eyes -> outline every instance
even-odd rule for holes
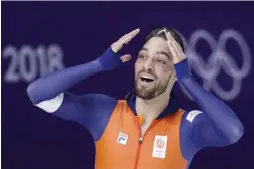
[[[166,66],[166,62],[164,60],[158,59],[157,60],[158,62],[162,64],[165,64]]]
[[[145,56],[141,54],[139,54],[138,58],[141,59],[145,59]]]
[[[167,63],[164,58],[160,57],[157,57],[152,60],[155,61],[157,63],[161,64],[166,65]],[[143,54],[139,54],[138,56],[138,60],[139,59],[145,60],[148,59],[148,56],[147,56]]]

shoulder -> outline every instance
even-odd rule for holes
[[[79,103],[84,107],[87,109],[90,109],[96,112],[103,112],[107,114],[111,114],[116,105],[117,105],[118,101],[118,100],[110,96],[103,94],[85,94],[79,97]]]
[[[56,99],[57,98],[52,99],[49,103],[54,106],[57,105],[59,109],[57,109],[58,111],[56,112],[68,112],[85,113],[86,111],[86,116],[93,116],[98,113],[103,111],[107,113],[105,114],[110,114],[113,109],[116,105],[117,104],[117,100],[115,98],[108,96],[104,94],[88,94],[78,95],[71,93],[68,92],[61,94],[61,102],[56,100],[60,100],[58,98]],[[54,104],[51,103],[55,102],[54,103]]]
[[[110,96],[103,94],[85,94],[81,96],[80,97],[81,101],[84,101],[90,103],[99,103],[104,104],[113,103],[117,103],[118,101],[118,100]]]
[[[195,123],[196,121],[200,121],[198,120],[203,116],[204,116],[203,112],[199,110],[193,110],[189,111],[183,110],[182,120],[181,120],[182,122]]]

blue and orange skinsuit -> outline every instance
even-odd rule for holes
[[[119,100],[113,98],[102,94],[94,94],[76,95],[66,92],[71,87],[81,81],[97,73],[115,68],[122,63],[119,55],[115,53],[109,47],[101,56],[90,62],[57,71],[38,79],[29,85],[27,91],[29,97],[33,104],[39,107],[45,111],[63,119],[74,121],[86,127],[93,136],[96,146],[96,154],[95,169],[187,169],[196,152],[205,147],[216,147],[229,145],[237,142],[243,134],[243,126],[233,111],[220,100],[205,90],[199,85],[195,81],[189,74],[187,60],[181,62],[175,65],[178,81],[192,97],[199,106],[201,111],[186,111],[179,108],[175,97],[171,96],[168,105],[156,120],[154,120],[141,139],[140,128],[142,124],[143,118],[137,115],[136,108],[136,95],[132,92],[125,99]],[[162,140],[157,138],[165,138]]]
[[[126,101],[120,100],[114,110],[110,120],[101,139],[96,142],[96,159],[95,168],[101,169],[105,168],[108,169],[112,168],[135,169],[154,169],[156,168],[161,169],[186,168],[187,164],[187,160],[183,158],[180,150],[179,137],[179,129],[181,118],[183,113],[182,109],[172,114],[160,119],[154,121],[148,129],[145,134],[142,140],[140,140],[140,125],[142,122],[142,117],[136,116],[128,105]],[[167,136],[168,140],[167,149],[166,154],[164,159],[152,157],[153,149],[156,135]],[[128,135],[127,145],[123,145],[116,142],[118,137],[119,133],[124,133]]]

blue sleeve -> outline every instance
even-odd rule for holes
[[[180,141],[182,153],[188,160],[195,153],[199,150],[205,147],[209,147],[213,146],[216,147],[228,145],[236,143],[242,136],[244,131],[242,124],[233,111],[225,104],[220,100],[210,93],[201,87],[189,74],[188,69],[187,60],[186,60],[176,65],[176,69],[177,77],[179,82],[186,90],[190,94],[194,100],[199,106],[202,113],[198,114],[193,120],[187,120],[188,112],[185,113],[183,117],[181,122],[180,137]]]
[[[101,94],[87,94],[82,96],[78,96],[70,93],[65,93],[64,99],[63,103],[57,111],[52,114],[56,116],[66,120],[70,120],[78,123],[86,127],[93,137],[95,141],[98,141],[102,135],[107,125],[113,111],[117,103],[117,100],[108,96]]]
[[[27,89],[27,93],[32,103],[35,104],[39,103],[43,101],[51,99],[64,92],[70,88],[74,85],[86,79],[95,74],[103,71],[112,69],[116,67],[122,63],[121,58],[120,60],[120,55],[113,52],[111,48],[110,48],[104,52],[101,56],[94,60],[90,62],[75,66],[56,71],[48,74],[36,80],[30,84],[29,85]]]
[[[92,95],[76,96],[66,92],[67,90],[76,84],[83,80],[87,80],[91,76],[95,74],[103,71],[112,69],[120,65],[122,62],[119,54],[113,52],[111,48],[108,48],[102,55],[96,59],[90,62],[75,66],[63,69],[46,75],[29,84],[27,91],[29,98],[34,105],[38,105],[42,103],[51,104],[59,96],[61,96],[61,101],[57,103],[56,109],[50,112],[57,116],[67,120],[71,120],[79,123],[86,127],[93,135],[95,140],[99,139],[103,131],[117,101],[114,99],[107,96],[98,94],[96,95]]]

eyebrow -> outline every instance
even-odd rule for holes
[[[155,53],[160,54],[167,56],[170,60],[170,57],[166,52],[162,51],[159,51]],[[148,52],[148,49],[146,48],[142,48],[141,51],[143,50]]]

